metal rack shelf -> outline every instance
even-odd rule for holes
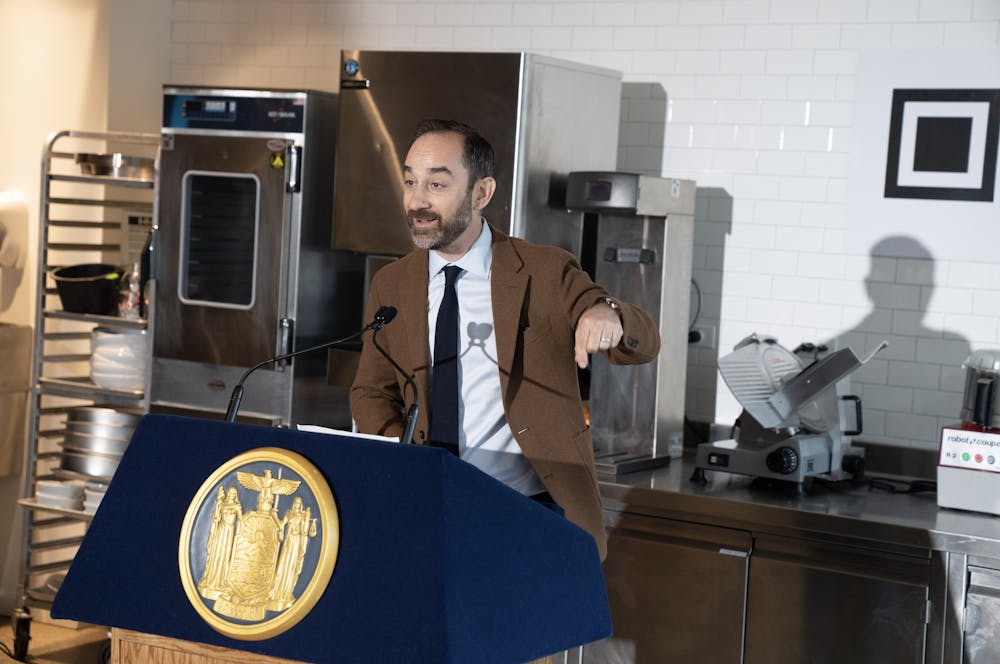
[[[42,393],[72,398],[78,398],[92,400],[101,400],[107,403],[126,406],[135,404],[142,401],[145,397],[145,390],[137,390],[111,389],[98,386],[88,377],[56,378],[43,378],[38,380],[38,388]]]
[[[49,176],[51,181],[73,182],[99,184],[106,186],[117,186],[149,189],[153,188],[154,184],[153,180],[137,178],[96,175],[67,175],[53,174]]]
[[[55,310],[49,309],[42,312],[43,318],[53,319],[70,320],[82,322],[91,323],[105,327],[132,329],[146,329],[148,323],[146,319],[129,319],[111,316],[92,314],[68,312],[60,310]]]
[[[75,519],[89,521],[93,518],[94,513],[81,510],[77,510],[52,506],[43,504],[32,498],[22,498],[17,501],[19,505],[34,510],[58,514]],[[40,545],[34,545],[37,551]]]
[[[139,133],[63,131],[51,134],[42,154],[38,277],[28,443],[23,462],[23,486],[18,504],[27,511],[22,534],[22,577],[19,588],[22,607],[50,607],[53,594],[46,586],[47,575],[66,570],[94,513],[46,505],[35,498],[36,480],[43,479],[109,482],[109,478],[92,477],[59,468],[66,420],[73,408],[84,406],[108,407],[130,412],[148,412],[149,356],[142,389],[106,389],[95,384],[89,376],[90,341],[93,330],[100,327],[122,330],[146,330],[147,354],[151,342],[152,320],[63,311],[52,273],[55,268],[78,263],[106,263],[125,266],[130,227],[133,214],[151,218],[156,206],[160,135]],[[122,177],[81,172],[78,156],[116,152],[153,161],[152,177]],[[19,638],[29,639],[30,619],[22,629],[14,629]],[[26,651],[26,641],[14,644]],[[68,560],[50,559],[67,556]]]

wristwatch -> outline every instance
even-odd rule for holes
[[[603,297],[600,301],[606,304],[612,308],[617,315],[618,315],[620,319],[622,315],[620,307],[616,301],[609,297]]]

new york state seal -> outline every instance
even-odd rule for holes
[[[245,640],[264,640],[288,630],[308,614],[323,593],[331,577],[339,549],[339,519],[331,490],[321,472],[300,454],[278,448],[262,447],[236,456],[218,468],[199,488],[188,508],[181,530],[178,552],[181,581],[187,597],[198,614],[214,629],[229,637]]]

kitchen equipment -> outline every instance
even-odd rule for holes
[[[1000,350],[987,349],[973,351],[964,362],[962,366],[966,371],[966,376],[961,415],[961,419],[964,424],[971,424],[986,428],[1000,428],[1000,402],[996,400],[998,383],[1000,379]]]
[[[62,481],[50,480],[38,480],[36,484],[35,499],[39,504],[67,509],[83,509],[85,494],[84,482],[77,480]]]
[[[82,264],[58,268],[51,272],[64,310],[68,312],[107,315],[117,315],[118,309],[119,280],[122,272],[119,267],[107,264]]]
[[[85,497],[83,505],[84,511],[92,513],[95,513],[104,497],[105,491],[96,491],[88,487],[85,490]]]
[[[107,454],[118,455],[123,454],[131,439],[123,439],[100,435],[93,435],[75,431],[68,426],[67,432],[64,441],[64,445],[73,449],[86,452],[90,451]]]
[[[68,410],[67,421],[72,422],[91,423],[134,428],[141,419],[141,414],[137,412],[131,412],[121,409],[115,409],[92,406],[76,407]]]
[[[64,445],[60,463],[62,469],[92,477],[109,478],[114,475],[122,455],[104,454],[81,450]]]
[[[656,361],[637,366],[612,366],[602,354],[592,355],[589,390],[590,421],[598,473],[616,475],[669,462],[670,456],[680,457],[682,450],[687,354],[687,341],[696,182],[616,172],[571,172],[567,179],[566,208],[583,215],[581,246],[590,248],[581,252],[581,263],[601,286],[614,296],[642,307],[659,325],[661,349]]]
[[[699,444],[696,453],[696,471],[692,480],[704,481],[704,470],[715,470],[799,483],[812,476],[833,480],[847,479],[861,469],[856,460],[863,457],[863,449],[849,447],[845,436],[859,434],[862,428],[860,399],[854,395],[836,396],[836,383],[867,362],[889,344],[884,340],[862,360],[849,348],[840,349],[808,365],[800,355],[781,346],[772,338],[752,334],[738,343],[732,353],[719,359],[719,370],[728,387],[744,409],[739,421],[737,438]],[[844,432],[840,427],[840,401],[852,401],[855,406],[856,430]]]
[[[225,413],[231,391],[246,368],[271,357],[351,334],[362,327],[362,258],[332,249],[330,233],[337,96],[314,91],[211,89],[168,86],[164,88],[160,187],[153,242],[157,324],[154,337],[151,394],[151,411],[209,415]],[[304,422],[342,428],[351,426],[346,391],[326,385],[326,355],[315,353],[257,370],[246,389],[242,413],[273,424]],[[344,170],[362,168],[348,162]]]
[[[97,327],[91,333],[91,378],[96,385],[109,389],[140,390],[144,389],[148,355],[146,332],[140,329],[116,329]]]
[[[1000,378],[1000,349],[980,349],[971,353],[961,366],[967,371],[960,422],[942,428],[937,473],[937,500],[939,506],[1000,514],[1000,416],[998,412],[997,383]]]
[[[96,436],[126,442],[130,440],[135,427],[67,420],[66,424],[67,432],[72,433],[90,436]]]
[[[93,175],[130,178],[152,179],[155,173],[155,160],[151,158],[135,157],[116,152],[109,154],[100,154],[80,153],[75,156],[76,163],[80,165],[81,172],[86,175]]]

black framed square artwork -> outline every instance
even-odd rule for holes
[[[1000,136],[1000,89],[894,89],[892,101],[884,196],[888,198],[927,199],[973,201],[993,201],[996,187],[998,148]]]

